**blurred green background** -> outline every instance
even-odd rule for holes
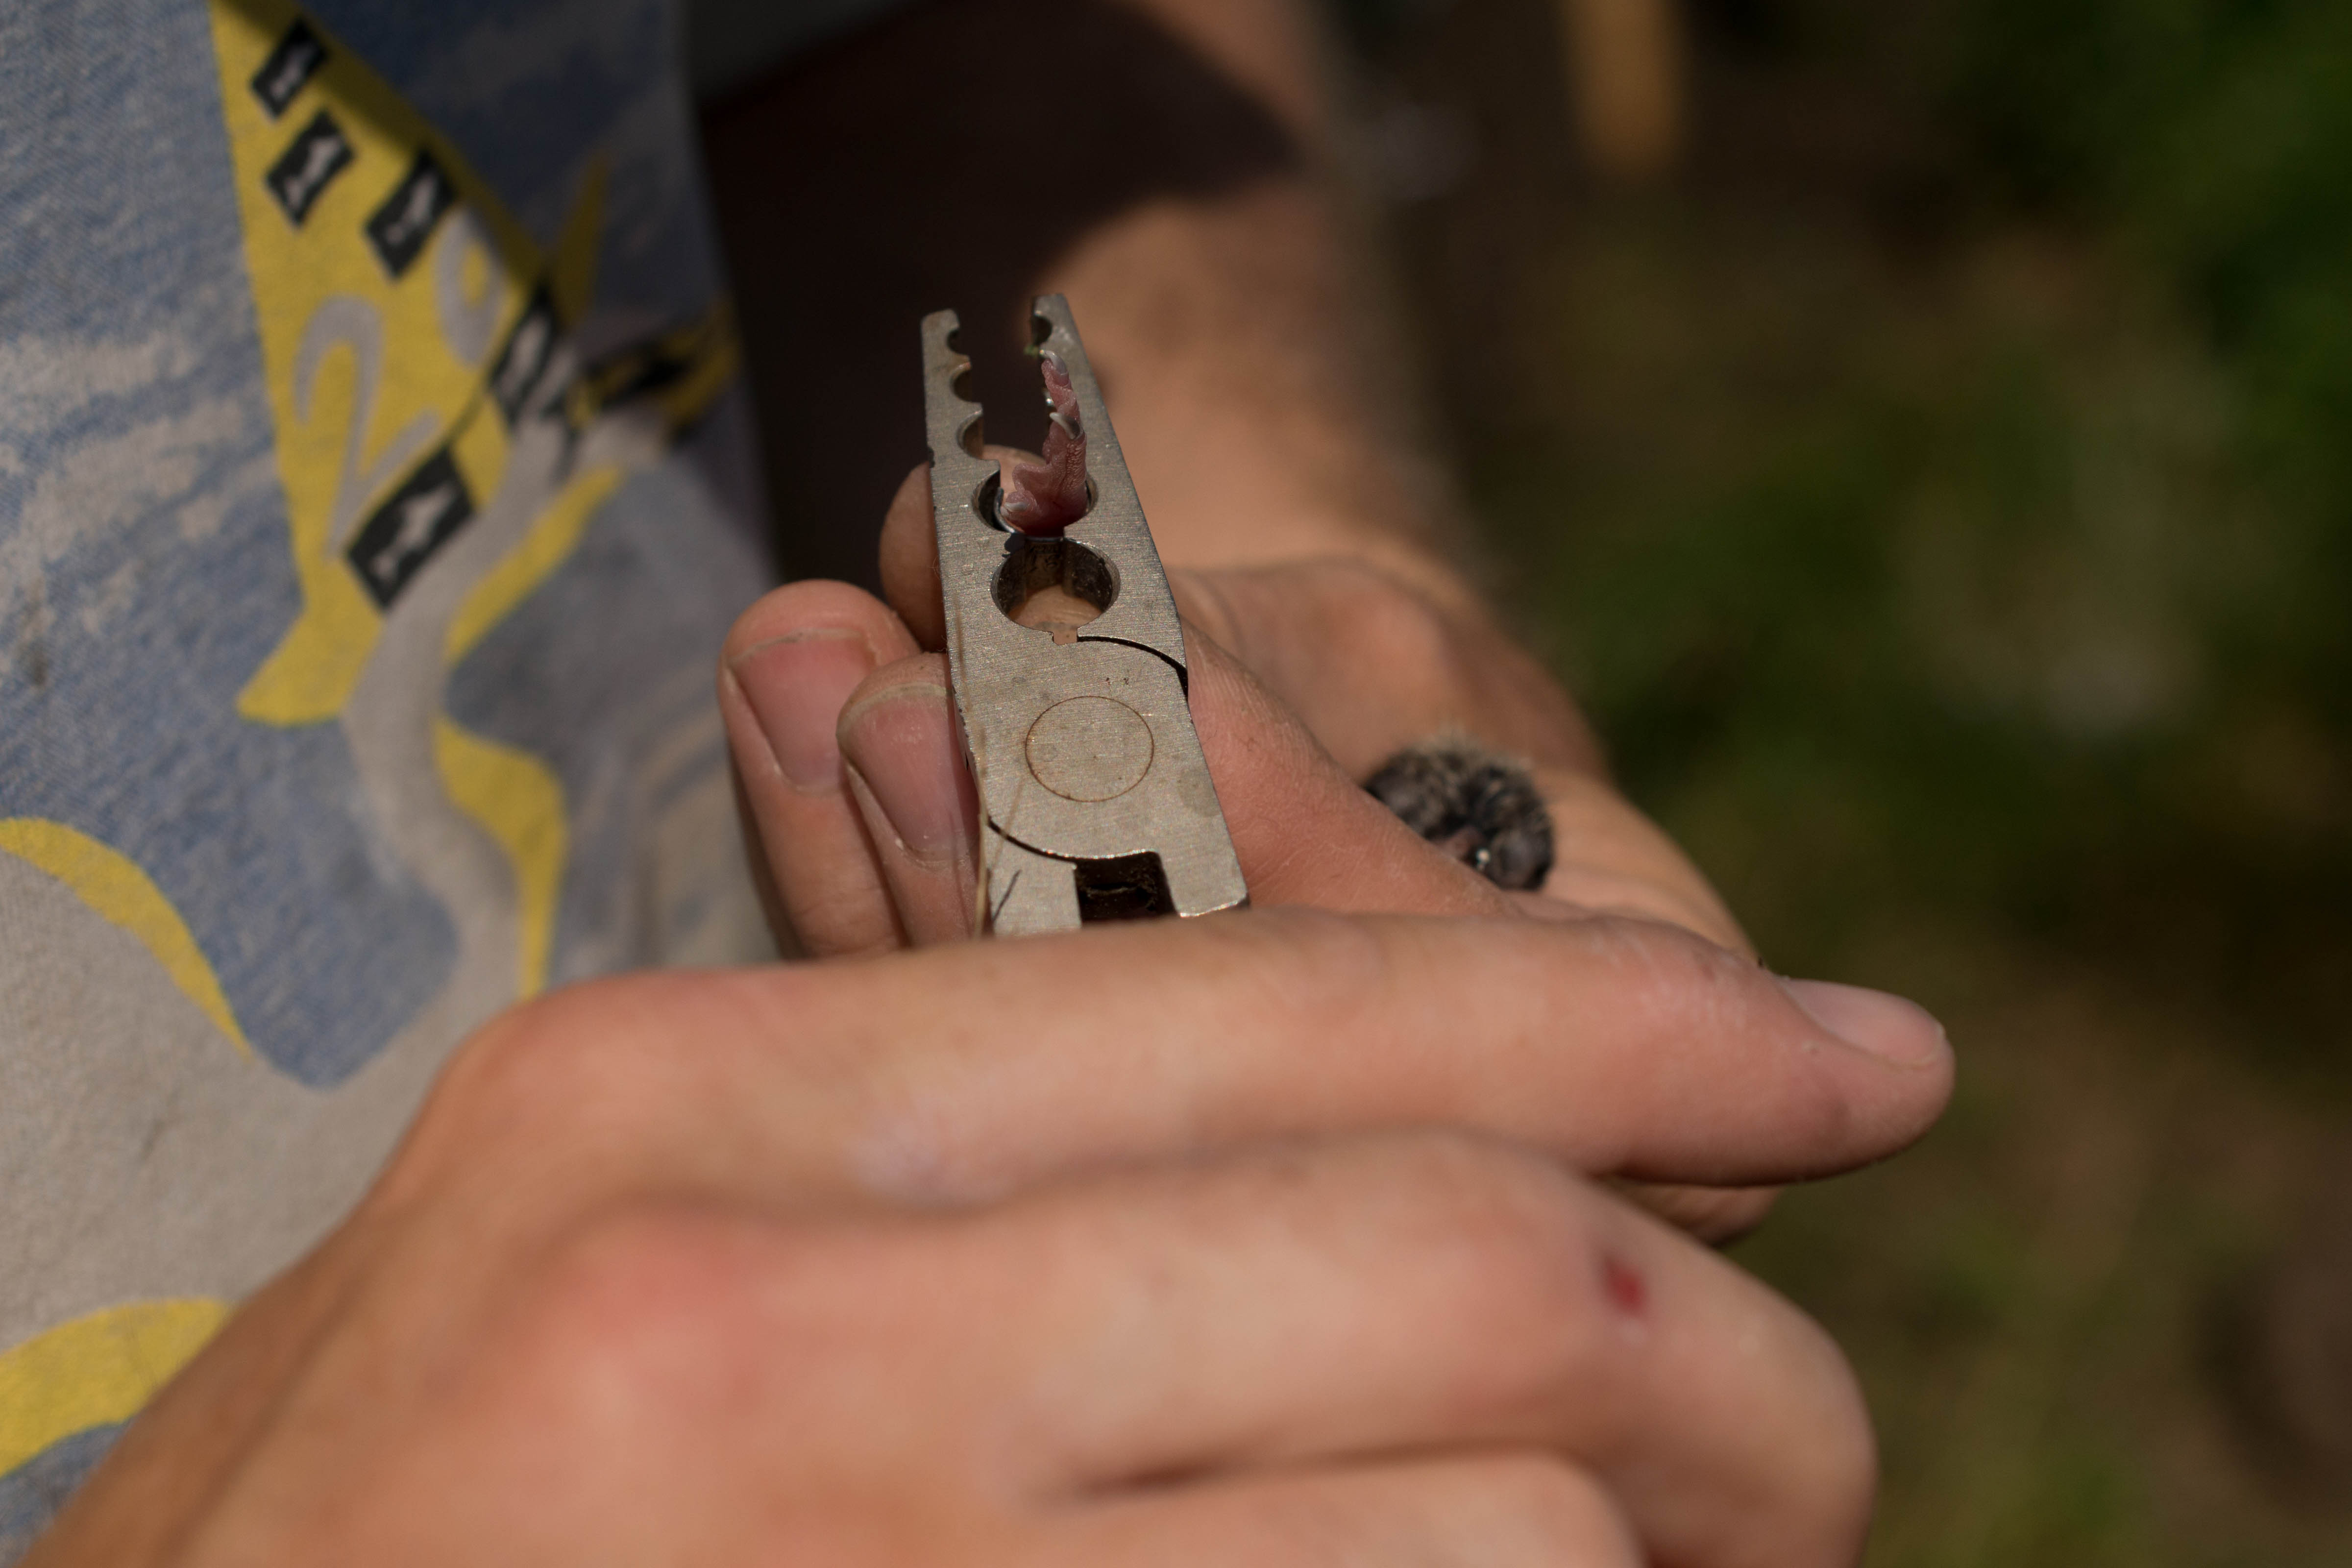
[[[1388,190],[1422,349],[1510,601],[1591,708],[1625,783],[1717,879],[1775,967],[1904,990],[1947,1019],[1965,1064],[1952,1113],[1918,1150],[1872,1173],[1795,1194],[1738,1254],[1831,1326],[1861,1368],[1885,1443],[1876,1565],[2352,1563],[2352,5],[2259,0],[1686,0],[1676,11],[1676,147],[1651,171],[1604,176],[1579,133],[1560,0],[1360,0],[1370,170]]]

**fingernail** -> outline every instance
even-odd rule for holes
[[[837,730],[844,702],[876,665],[872,653],[862,635],[846,628],[817,627],[755,646],[731,660],[730,668],[747,700],[780,770],[793,788],[806,795],[832,791],[840,785],[840,763]]]
[[[972,854],[961,756],[946,689],[926,682],[896,686],[867,698],[840,719],[841,743],[852,770],[898,839],[914,859],[929,867],[947,866]]]
[[[1946,1032],[1933,1016],[1909,1000],[1883,992],[1831,982],[1781,978],[1779,983],[1801,1011],[1836,1038],[1883,1060],[1904,1067],[1924,1067],[1942,1059],[1948,1052]]]

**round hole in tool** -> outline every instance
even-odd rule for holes
[[[1010,533],[1015,531],[1001,519],[999,510],[1003,496],[1002,468],[993,468],[980,483],[974,492],[971,505],[975,515],[990,527],[1001,532]],[[1099,499],[1098,488],[1090,475],[1087,479],[1087,512],[1091,512]],[[974,456],[982,455],[975,447]]]
[[[1016,624],[1052,633],[1056,642],[1073,641],[1077,628],[1094,620],[1115,603],[1118,589],[1116,572],[1108,561],[1086,546],[1066,538],[1035,538],[1016,534],[1008,537],[1005,558],[995,578],[992,595],[1001,610]]]
[[[1013,531],[999,517],[998,509],[1002,495],[1002,481],[1000,472],[992,468],[975,491],[971,504],[974,514],[989,527],[1000,532],[1009,533]]]

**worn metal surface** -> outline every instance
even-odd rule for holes
[[[1063,357],[1079,399],[1095,504],[1060,540],[1023,537],[993,521],[996,462],[980,458],[982,409],[960,391],[970,360],[955,346],[956,313],[938,311],[922,321],[927,420],[947,642],[956,701],[981,804],[982,927],[1003,935],[1074,929],[1084,921],[1161,913],[1192,916],[1244,904],[1247,892],[1186,704],[1184,647],[1171,595],[1087,358],[1063,297],[1048,294],[1033,303],[1043,348]],[[1100,611],[1071,633],[1018,625],[1012,617],[1023,590],[1057,585]]]

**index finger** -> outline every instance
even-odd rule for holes
[[[730,1190],[779,1197],[936,1203],[985,1198],[1064,1171],[1294,1136],[1447,1125],[1526,1142],[1585,1173],[1733,1186],[1805,1179],[1885,1156],[1923,1132],[1949,1093],[1950,1054],[1934,1020],[1900,998],[1815,983],[1786,983],[1685,931],[1654,921],[1355,917],[1274,910],[789,968],[626,977],[558,992],[477,1040],[446,1074],[409,1149],[419,1180],[438,1168],[500,1192],[544,1188],[549,1151],[593,1144],[581,1183],[618,1191],[688,1168]]]

